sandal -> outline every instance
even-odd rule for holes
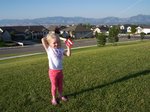
[[[63,96],[62,95],[61,100],[65,102],[68,101],[68,98]]]
[[[56,106],[58,103],[56,100],[53,100],[51,101],[52,105]]]

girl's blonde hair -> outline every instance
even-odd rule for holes
[[[54,32],[50,32],[46,35],[46,39],[48,43],[50,43],[52,39],[57,39],[60,44],[61,42],[59,36],[59,35]]]

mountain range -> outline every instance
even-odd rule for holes
[[[10,26],[27,25],[59,25],[76,24],[82,23],[85,24],[87,23],[92,24],[106,25],[123,24],[141,24],[150,25],[150,15],[144,15],[140,14],[140,15],[133,16],[128,18],[110,17],[100,18],[92,18],[76,17],[61,17],[63,16],[51,17],[40,18],[32,19],[1,19],[0,21],[0,25],[3,26]]]

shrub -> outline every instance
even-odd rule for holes
[[[4,47],[5,45],[5,44],[1,39],[0,41],[0,47]]]
[[[129,40],[131,37],[129,33],[127,37]]]
[[[145,33],[143,32],[141,32],[140,35],[141,40],[143,40],[145,36]]]
[[[107,36],[103,33],[96,33],[97,42],[97,46],[104,46],[106,43],[106,38]]]
[[[115,26],[113,26],[113,27],[109,29],[109,42],[113,43],[114,45],[114,43],[119,41],[119,37],[118,36],[119,32],[119,28]]]

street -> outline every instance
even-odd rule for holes
[[[18,46],[17,47],[5,48],[0,48],[0,56],[3,57],[2,55],[16,54],[20,54],[33,53],[45,52],[43,46],[42,48],[42,44],[36,44],[34,45]],[[95,38],[90,38],[92,39],[81,39],[72,41],[74,42],[73,48],[78,47],[82,47],[87,46],[96,45],[97,43]],[[135,37],[133,39],[133,37],[130,39],[128,39],[124,37],[123,38],[119,38],[119,42],[125,41],[129,41],[140,40],[139,38]],[[64,49],[65,47],[65,45],[62,41],[62,45]],[[145,38],[149,40],[150,38],[148,35],[147,37]]]
[[[44,47],[43,49],[42,44],[36,44],[34,45],[22,46],[7,48],[0,48],[0,55],[5,55],[14,54],[18,54],[25,53],[23,54],[30,53],[44,52]],[[81,40],[75,40],[74,42],[73,49],[75,47],[88,46],[92,45],[96,45],[96,39],[83,39]],[[62,41],[63,45],[62,43],[63,48],[65,48],[65,46],[63,42]]]

